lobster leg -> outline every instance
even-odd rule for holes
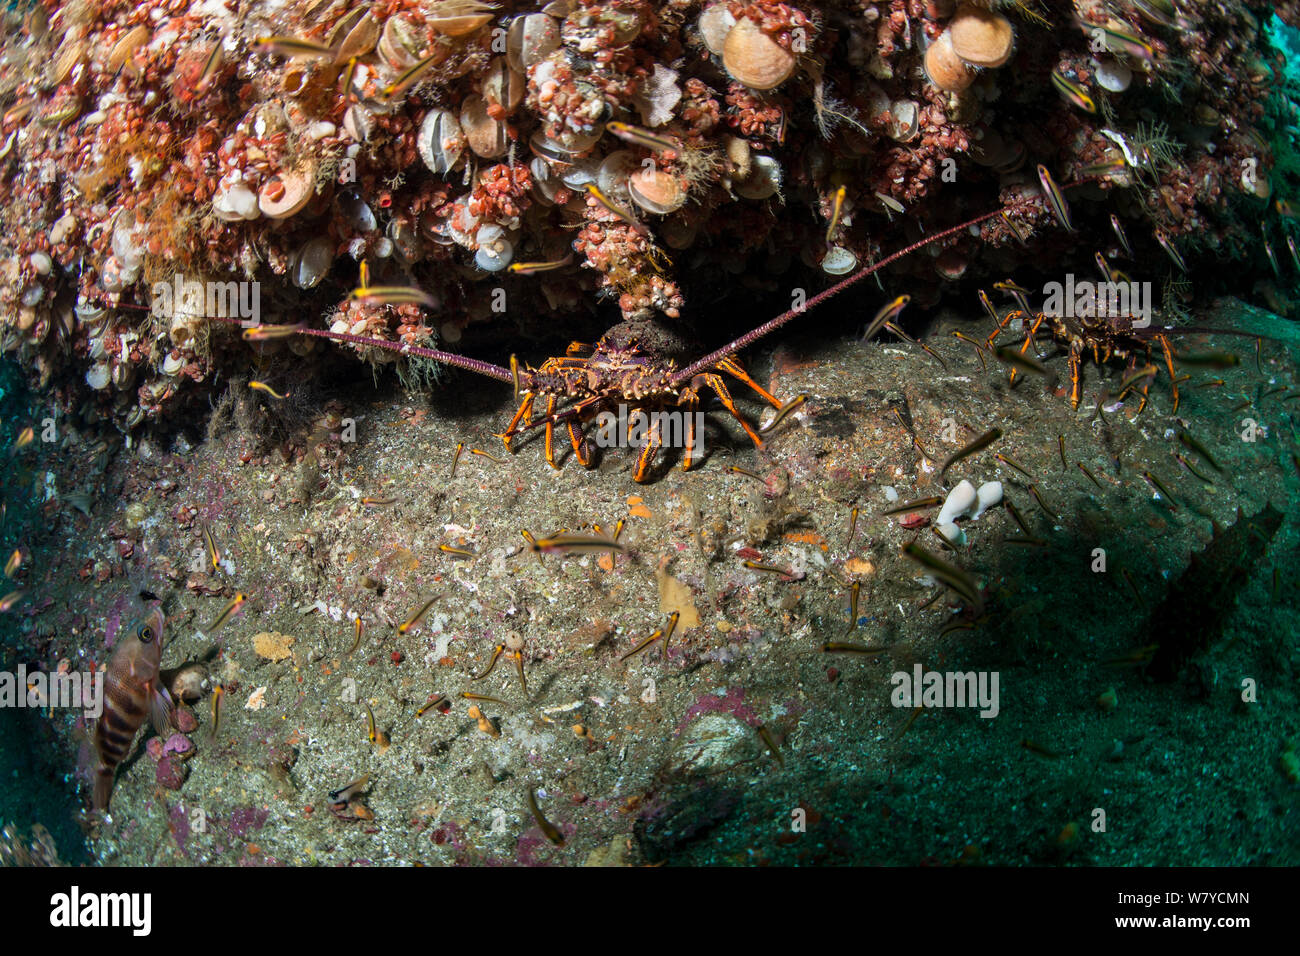
[[[706,373],[700,377],[706,385],[716,393],[724,406],[742,426],[753,442],[756,447],[763,447],[762,439],[749,423],[743,418],[736,407],[723,379],[716,373]]]
[[[1068,358],[1071,381],[1071,398],[1072,408],[1077,410],[1081,401],[1082,393],[1081,369],[1082,347],[1080,343],[1076,342],[1071,345]]]
[[[660,431],[659,419],[655,418],[651,427],[650,434],[646,437],[645,444],[639,456],[636,468],[633,475],[634,480],[639,483],[644,481],[654,457],[662,442]]]
[[[733,359],[724,359],[717,364],[716,368],[729,374],[747,385],[765,399],[769,404],[778,409],[782,407],[782,403],[747,374],[743,368]]]
[[[593,457],[585,457],[584,440],[580,425],[576,424],[571,418],[566,423],[568,433],[576,459],[584,468],[592,467]]]
[[[510,451],[510,442],[517,432],[528,426],[527,420],[531,412],[535,397],[533,393],[529,392],[524,394],[524,399],[508,426],[506,430],[493,436],[502,439],[506,450]]]
[[[1162,348],[1171,380],[1173,407],[1172,411],[1175,415],[1180,404],[1180,399],[1173,359],[1173,354],[1167,336],[1162,334],[1156,337]]]
[[[996,338],[1014,317],[1019,316],[1023,318],[1025,314],[1023,311],[1015,310],[1008,312],[987,339],[986,343],[986,347],[991,349],[993,342]]]
[[[698,405],[698,398],[694,401],[687,403],[687,409],[684,413],[686,417],[685,440],[685,447],[683,453],[682,470],[686,471],[690,469],[693,463],[696,440],[696,421],[694,412]]]
[[[548,396],[547,403],[547,416],[545,426],[545,456],[548,463],[553,469],[559,470],[561,466],[555,461],[554,446],[554,424],[553,419],[556,401],[555,396]]]

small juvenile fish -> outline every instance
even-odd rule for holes
[[[1277,279],[1281,280],[1281,272],[1279,264],[1273,249],[1268,240],[1264,238],[1263,243],[1263,247],[1271,268]]]
[[[1112,213],[1110,216],[1110,221],[1111,227],[1126,256],[1131,259],[1133,258],[1133,253],[1128,239],[1121,223],[1116,214]]]
[[[1293,220],[1300,220],[1300,208],[1293,202],[1287,199],[1278,198],[1275,202],[1275,209],[1283,218],[1287,218]]]
[[[1121,401],[1130,389],[1139,384],[1144,380],[1155,376],[1159,370],[1154,366],[1147,366],[1137,370],[1133,374],[1125,378],[1120,384],[1116,397]]]
[[[205,89],[216,74],[222,62],[223,52],[223,39],[219,37],[215,43],[206,61],[196,84],[196,89],[201,91]]]
[[[854,538],[859,514],[859,508],[854,506],[851,510],[851,515],[848,536],[846,543],[846,548],[850,547]]]
[[[387,507],[396,504],[398,499],[395,497],[377,497],[365,496],[360,499],[361,506],[378,507]]]
[[[488,702],[503,706],[509,706],[506,701],[486,695],[479,694],[471,692],[462,692],[460,695],[463,699],[477,701]]]
[[[634,647],[624,654],[620,656],[619,660],[624,661],[639,653],[663,636],[663,629],[656,629],[650,636],[637,643]]]
[[[1204,483],[1212,485],[1213,483],[1212,479],[1200,473],[1190,462],[1185,456],[1180,453],[1175,453],[1176,460],[1188,471]]]
[[[440,551],[461,559],[471,559],[477,555],[472,549],[464,548],[459,548],[443,544],[438,545]]]
[[[305,328],[305,323],[265,325],[258,325],[244,329],[241,336],[246,340],[251,341],[271,340],[288,337],[298,333]]]
[[[920,348],[937,361],[940,366],[946,371],[948,367],[945,361],[929,347],[922,342],[910,336],[896,324],[891,321],[885,321],[884,326],[887,330],[911,344]]]
[[[1023,467],[1007,456],[997,452],[994,456],[995,459],[1019,472],[1032,481],[1035,477]]]
[[[1010,216],[1005,210],[1001,210],[1000,215],[1004,223],[1017,241],[1022,247],[1026,245],[1026,237],[1022,229]]]
[[[419,622],[437,599],[436,595],[429,599],[408,618],[398,629],[399,634],[405,634]]]
[[[254,42],[256,46],[266,51],[291,58],[296,57],[309,57],[333,60],[336,50],[315,42],[288,36],[258,37]]]
[[[888,516],[909,511],[938,506],[942,504],[944,500],[942,496],[932,496],[905,502],[882,511],[881,516]]]
[[[450,477],[454,477],[459,459],[464,448],[464,442],[458,442],[453,458],[451,469]]]
[[[977,291],[978,297],[987,314],[991,317],[995,324],[1000,324],[1001,320],[996,309],[985,291],[981,289]],[[995,289],[999,285],[995,282]]]
[[[1205,446],[1198,440],[1185,430],[1180,429],[1177,436],[1180,443],[1204,460],[1215,470],[1222,473],[1223,469],[1215,460]]]
[[[825,237],[825,242],[828,247],[832,245],[832,237],[838,227],[846,195],[846,187],[841,185],[837,190],[832,201],[832,210]]]
[[[201,525],[201,531],[208,553],[211,566],[214,571],[220,567],[221,561],[221,556],[209,527],[206,522]]]
[[[898,317],[902,311],[910,302],[910,295],[903,294],[881,308],[868,326],[862,338],[863,342],[869,340],[888,322]]]
[[[340,91],[343,96],[346,104],[354,98],[354,93],[352,87],[356,69],[358,62],[358,58],[354,56],[349,58],[340,83]]]
[[[953,453],[942,465],[940,471],[940,480],[943,481],[949,468],[958,461],[970,456],[988,447],[1001,438],[1003,433],[1000,428],[995,427],[982,434],[965,446]]]
[[[26,594],[23,590],[19,589],[10,592],[0,599],[0,613],[5,613],[13,609]]]
[[[1042,510],[1053,520],[1059,520],[1059,516],[1048,507],[1043,497],[1034,483],[1029,484],[1029,491]]]
[[[671,613],[668,624],[666,628],[661,647],[661,651],[664,659],[667,659],[668,647],[669,642],[674,633],[680,617],[680,612],[676,611]]]
[[[851,588],[850,597],[850,618],[849,631],[856,630],[858,625],[858,612],[860,588],[860,581],[854,581]]]
[[[217,632],[238,609],[243,605],[246,600],[246,596],[242,593],[237,593],[226,605],[211,625],[207,628],[206,634],[211,635]]]
[[[288,393],[282,395],[276,392],[273,388],[266,384],[259,381],[253,380],[248,383],[250,388],[268,393],[275,399],[282,400],[288,397]]]
[[[430,308],[436,308],[436,302],[429,294],[418,288],[411,286],[369,286],[352,290],[350,298],[370,304],[418,304]]]
[[[1157,241],[1162,247],[1180,271],[1187,272],[1187,266],[1185,261],[1169,237],[1162,228],[1157,228],[1154,235]]]
[[[1087,477],[1101,490],[1105,490],[1098,480],[1086,467],[1082,462],[1076,462],[1077,466],[1083,473]]]
[[[768,748],[780,766],[784,766],[784,759],[774,738],[771,733],[765,725],[759,725],[756,729],[758,734]]]
[[[924,549],[913,542],[903,546],[902,553],[919,564],[935,578],[946,584],[971,604],[977,618],[983,614],[984,603],[975,579],[961,569]]]
[[[1155,51],[1153,47],[1139,36],[1127,31],[1106,26],[1098,26],[1089,23],[1085,28],[1090,32],[1099,28],[1102,32],[1105,44],[1109,51],[1134,57],[1148,63],[1153,61],[1155,57]]]
[[[4,570],[5,577],[12,579],[21,566],[22,562],[22,551],[16,548],[6,563]]]
[[[787,417],[803,405],[809,397],[805,394],[801,394],[792,399],[778,409],[770,420],[758,429],[761,434],[769,433],[773,430]]]
[[[636,219],[631,213],[624,209],[603,193],[596,184],[589,182],[583,185],[587,193],[609,212],[631,227],[636,234],[644,238],[650,238],[650,233],[647,227]]]
[[[605,551],[623,551],[624,547],[616,540],[600,536],[575,534],[539,539],[532,544],[533,551],[540,553],[560,552],[565,553],[591,553]]]
[[[1058,451],[1063,470],[1068,470],[1068,465],[1066,459],[1064,438],[1063,434],[1058,434]]]
[[[362,618],[358,615],[354,620],[354,643],[348,650],[346,654],[350,656],[353,653],[359,648],[363,630]]]
[[[1140,474],[1159,494],[1165,498],[1171,510],[1175,511],[1178,510],[1178,505],[1170,492],[1158,478],[1149,471],[1144,471]]]
[[[1150,644],[1136,649],[1130,653],[1105,660],[1103,664],[1109,667],[1140,667],[1150,662],[1158,649],[1159,644]]]
[[[1023,738],[1021,743],[1024,748],[1040,756],[1050,759],[1058,759],[1064,755],[1054,751],[1027,738]]]
[[[1122,172],[1127,168],[1128,162],[1122,157],[1088,165],[1080,168],[1079,175],[1081,179],[1105,177]]]
[[[427,703],[417,710],[416,716],[421,717],[431,709],[436,708],[440,708],[446,701],[445,695],[441,694],[435,694]]]
[[[528,698],[528,692],[523,657],[522,649],[514,652],[513,656],[515,660],[517,673],[519,679],[521,684],[521,691],[524,697]]]
[[[736,465],[731,465],[728,469],[729,472],[746,476],[765,483],[766,485],[766,480],[762,475]]]
[[[574,255],[570,253],[561,259],[544,262],[512,262],[508,267],[510,272],[521,275],[532,275],[556,270],[570,265],[574,260]]]
[[[13,446],[14,451],[20,450],[30,444],[34,441],[34,429],[30,426],[23,429],[19,434]]]
[[[750,560],[746,560],[741,563],[748,569],[781,575],[785,577],[793,579],[799,576],[791,570],[772,565],[764,564]]]
[[[993,353],[1000,361],[1016,370],[1027,373],[1033,373],[1048,378],[1053,377],[1050,371],[1043,363],[1012,346],[1008,345],[996,348]]]
[[[1040,163],[1037,167],[1038,177],[1048,205],[1060,224],[1069,232],[1076,231],[1071,222],[1068,206],[1061,191],[1055,182],[1047,168]]]
[[[370,774],[367,773],[360,778],[340,788],[328,792],[329,802],[334,805],[346,804],[355,796],[364,790],[370,779]]]
[[[1295,240],[1293,236],[1288,235],[1286,239],[1287,247],[1297,271],[1300,272],[1300,251],[1297,247]]]
[[[408,90],[433,66],[438,62],[441,52],[436,50],[430,56],[416,63],[383,89],[382,93],[385,99],[390,99],[403,94]]]
[[[822,653],[841,653],[858,654],[870,657],[878,656],[885,653],[888,649],[887,647],[870,647],[861,644],[845,642],[826,642],[821,647]]]
[[[1083,87],[1064,76],[1059,69],[1053,70],[1050,78],[1053,85],[1066,101],[1090,114],[1096,114],[1096,104]]]
[[[217,682],[211,694],[209,738],[214,741],[218,732],[222,715],[224,698],[226,693],[223,684]]]
[[[560,831],[543,816],[536,801],[535,793],[531,788],[526,791],[527,803],[530,811],[541,831],[552,844],[561,848],[565,846],[565,840]]]
[[[1015,505],[1008,499],[1004,499],[1004,506],[1024,535],[1028,538],[1034,538],[1032,531],[1023,516]]]
[[[1102,253],[1099,251],[1095,253],[1094,260],[1104,280],[1113,283],[1117,281],[1115,273],[1110,266],[1108,261]]]
[[[676,152],[680,145],[673,140],[642,128],[618,121],[611,121],[606,123],[606,130],[610,133],[623,141],[642,146],[654,152]]]
[[[504,463],[503,460],[496,457],[487,452],[480,449],[472,448],[470,450],[471,454],[487,458],[495,463],[499,464]]]
[[[1202,353],[1178,355],[1177,360],[1180,365],[1190,365],[1196,367],[1205,367],[1217,369],[1224,369],[1240,366],[1240,357],[1233,353],[1227,352],[1212,352],[1210,353]]]
[[[367,721],[367,725],[368,741],[373,744],[377,739],[377,732],[373,712],[368,702],[362,701],[366,713]]]
[[[483,671],[476,675],[473,675],[470,679],[472,683],[485,678],[491,673],[505,649],[505,644],[500,643],[495,646],[489,661]]]

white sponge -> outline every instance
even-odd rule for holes
[[[1001,503],[1003,496],[1003,488],[1000,481],[990,481],[981,485],[977,492],[977,505],[971,515],[971,519],[977,519],[988,509]]]
[[[977,500],[977,490],[968,480],[962,480],[949,494],[935,520],[935,524],[940,526],[954,522],[957,517],[965,516]]]

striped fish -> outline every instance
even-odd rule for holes
[[[106,667],[104,687],[103,711],[94,728],[93,738],[98,760],[95,770],[93,804],[96,810],[108,809],[117,766],[130,754],[137,732],[148,717],[156,731],[165,738],[175,731],[174,704],[161,682],[159,673],[162,648],[164,619],[161,610],[155,609],[145,621],[136,625],[118,644]]]

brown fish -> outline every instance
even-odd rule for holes
[[[93,803],[95,809],[108,809],[117,766],[129,755],[137,732],[147,717],[160,735],[166,737],[175,731],[173,703],[162,683],[159,672],[163,640],[164,619],[161,610],[155,609],[146,620],[136,625],[118,644],[106,667],[104,689],[103,711],[94,728],[93,738],[98,760],[95,772]]]

